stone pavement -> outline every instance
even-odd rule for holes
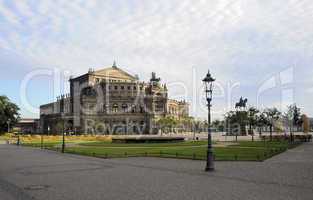
[[[74,200],[132,199],[136,200],[147,199],[168,199],[172,200],[195,199],[212,199],[216,200],[229,199],[247,200],[268,199],[313,200],[313,143],[307,143],[264,162],[216,162],[216,171],[212,173],[207,173],[203,171],[206,162],[200,161],[152,158],[99,159],[95,158],[66,154],[44,150],[1,144],[0,149],[0,199],[7,200],[21,199],[26,200],[34,199],[55,200]]]

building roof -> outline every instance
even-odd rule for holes
[[[24,123],[34,123],[40,119],[28,118],[21,118],[18,122],[19,124]]]
[[[135,76],[131,75],[125,71],[116,66],[116,65],[115,61],[112,67],[110,67],[106,68],[95,71],[91,74],[95,74],[93,75],[104,77],[108,79],[113,79],[126,80],[135,81],[138,79]]]
[[[71,77],[69,81],[74,80],[80,79],[84,77],[88,77],[91,74],[95,76],[98,76],[102,78],[109,79],[120,80],[125,81],[134,81],[138,80],[138,76],[136,75],[134,76],[130,74],[118,67],[117,66],[115,61],[111,67],[107,67],[99,70],[94,71],[91,67],[88,72],[89,73],[86,73],[76,77]]]

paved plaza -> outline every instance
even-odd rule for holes
[[[203,171],[206,162],[200,161],[152,158],[101,159],[60,153],[51,151],[10,145],[0,144],[0,199],[7,200],[21,199],[26,200],[34,199],[55,200],[75,200],[132,199],[136,200],[147,199],[166,199],[173,200],[210,199],[219,200],[223,199],[254,200],[260,199],[291,200],[312,200],[313,194],[313,143],[307,143],[264,162],[216,162],[216,171],[212,173],[207,173]]]

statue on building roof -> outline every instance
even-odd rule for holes
[[[167,85],[165,83],[164,86],[163,86],[165,91],[167,91]]]
[[[150,80],[150,82],[154,82],[158,83],[161,79],[160,78],[156,78],[156,73],[154,72],[152,72],[152,76]]]
[[[112,67],[113,68],[117,68],[116,61],[114,60]]]

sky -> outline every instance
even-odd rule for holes
[[[141,80],[148,81],[154,71],[169,88],[169,97],[177,99],[186,99],[190,104],[190,114],[196,118],[205,118],[206,112],[202,80],[208,71],[215,77],[213,105],[213,118],[222,118],[224,113],[232,109],[241,96],[248,99],[249,106],[255,106],[261,109],[275,106],[283,111],[288,104],[296,103],[306,114],[313,117],[312,99],[313,95],[313,2],[309,0],[197,0],[140,0],[87,0],[45,0],[41,1],[33,0],[0,0],[0,95],[6,95],[21,108],[22,117],[39,117],[39,105],[48,103],[55,100],[57,96],[69,91],[68,80],[70,76],[77,76],[87,72],[89,68],[98,69],[112,66],[114,59],[119,67],[132,74],[138,74]]]

